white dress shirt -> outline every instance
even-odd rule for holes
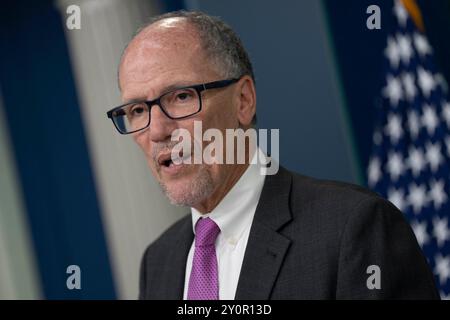
[[[202,214],[195,209],[191,207],[193,229],[195,235],[195,225],[199,218],[208,217],[212,219],[219,227],[221,231],[218,236],[215,243],[218,265],[219,299],[224,300],[232,300],[235,296],[245,251],[253,219],[265,179],[265,175],[261,174],[260,169],[262,166],[260,161],[256,161],[256,164],[250,164],[244,173],[233,187],[212,212],[206,214]],[[186,301],[195,247],[195,239],[192,245],[187,258],[184,291],[183,297]],[[258,147],[259,159],[266,156],[262,152]],[[256,157],[256,151],[253,156]],[[251,163],[255,162],[254,158]]]

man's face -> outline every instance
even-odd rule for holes
[[[130,44],[125,53],[121,63],[119,80],[122,91],[122,101],[127,102],[133,99],[153,100],[174,86],[179,87],[221,80],[222,78],[203,52],[197,34],[193,28],[178,18],[171,18],[158,22],[140,33]],[[209,90],[202,92],[202,111],[188,118],[179,120],[172,120],[165,116],[156,104],[151,108],[151,122],[148,128],[134,134],[134,139],[144,152],[152,172],[171,201],[176,204],[194,206],[212,194],[216,189],[226,178],[232,168],[226,165],[186,164],[165,166],[167,162],[161,161],[167,159],[173,147],[177,142],[172,142],[171,137],[174,130],[182,128],[188,130],[194,140],[194,121],[202,121],[203,130],[210,128],[217,128],[224,133],[226,128],[237,128],[239,124],[235,109],[236,95],[233,85],[225,88]]]

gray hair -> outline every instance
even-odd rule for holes
[[[219,67],[219,72],[223,73],[223,77],[234,78],[238,78],[244,75],[249,75],[255,81],[252,65],[248,55],[240,39],[230,26],[219,18],[211,16],[199,11],[190,11],[180,10],[159,15],[151,18],[150,20],[141,30],[158,21],[169,18],[174,18],[179,17],[186,18],[188,23],[195,27],[199,35],[202,47],[207,57],[213,61],[215,65]]]

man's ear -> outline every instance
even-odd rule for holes
[[[254,116],[256,112],[256,92],[254,83],[251,77],[247,75],[245,75],[237,82],[236,87],[237,110],[236,111],[237,117],[239,122],[242,126],[247,127],[251,125]]]

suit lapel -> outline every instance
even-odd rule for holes
[[[292,178],[291,174],[280,166],[279,172],[273,176],[267,176],[255,214],[249,237],[236,293],[235,299],[239,300],[248,299],[269,299],[274,284],[276,280],[285,255],[289,247],[291,241],[277,232],[280,228],[292,219],[289,207],[289,201]]]

